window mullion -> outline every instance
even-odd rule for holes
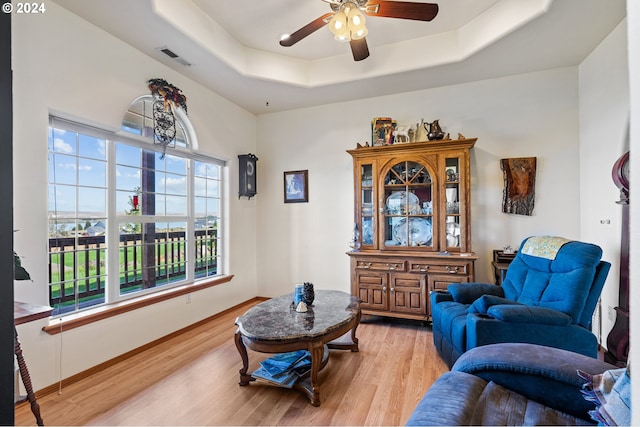
[[[186,267],[187,280],[192,281],[195,277],[195,267],[196,263],[195,244],[195,217],[194,194],[194,160],[190,159],[187,163],[187,197],[188,201],[187,206],[187,215],[186,238],[187,244],[186,249],[187,269]]]
[[[119,290],[120,284],[119,273],[120,265],[119,261],[120,241],[119,224],[116,218],[116,173],[115,150],[115,142],[107,140],[107,161],[108,199],[107,208],[108,212],[107,229],[107,271],[108,271],[106,291],[106,303],[118,301],[119,297]]]

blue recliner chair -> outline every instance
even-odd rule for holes
[[[468,283],[450,284],[447,292],[432,292],[431,299],[434,345],[449,368],[466,350],[483,345],[507,342],[531,343],[564,349],[596,358],[598,345],[595,335],[591,331],[592,316],[611,265],[602,259],[602,249],[596,245],[549,236],[533,236],[523,241],[515,258],[509,266],[502,286],[480,283]]]

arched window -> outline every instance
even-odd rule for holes
[[[154,139],[154,129],[153,106],[155,100],[152,95],[144,95],[135,99],[128,108],[125,114],[122,125],[122,130],[140,136]],[[190,121],[182,108],[174,109],[176,133],[175,138],[171,145],[181,148],[197,149],[197,139]]]

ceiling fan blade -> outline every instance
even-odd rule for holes
[[[330,17],[331,17],[335,14],[330,12],[325,14],[306,25],[291,34],[286,38],[280,41],[280,46],[291,46],[324,26],[328,23]]]
[[[357,40],[350,40],[350,44],[354,60],[356,61],[360,61],[365,59],[369,56],[369,52],[367,43],[365,38]]]
[[[420,3],[400,1],[370,0],[365,6],[364,13],[371,16],[407,19],[423,21],[431,21],[437,14],[439,9],[438,4],[432,3]]]

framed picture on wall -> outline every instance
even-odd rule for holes
[[[308,170],[303,170],[299,171],[292,171],[284,172],[284,203],[301,203],[308,202]]]

